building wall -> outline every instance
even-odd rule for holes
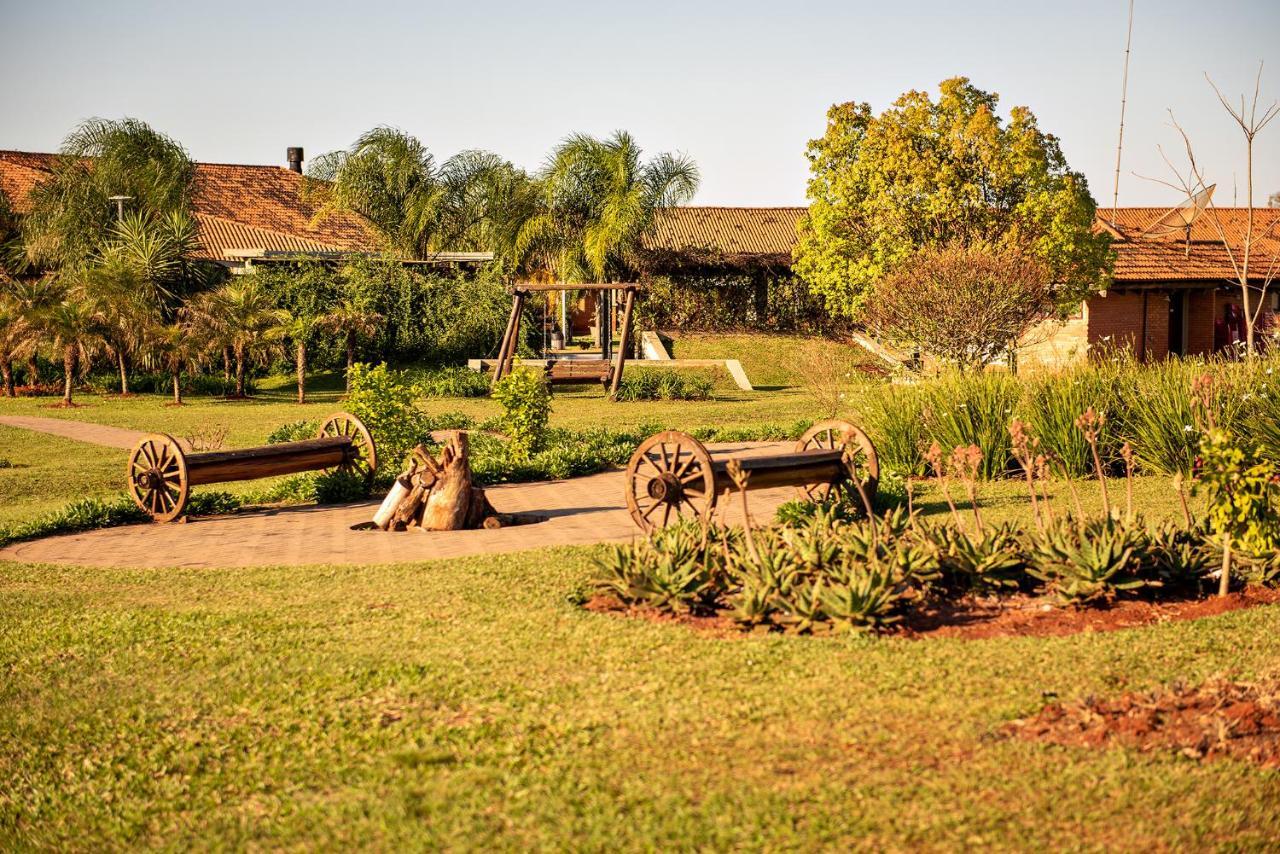
[[[1107,295],[1090,297],[1086,305],[1089,349],[1122,347],[1149,361],[1164,359],[1168,356],[1169,332],[1169,299],[1167,294],[1149,291],[1144,293],[1110,291]],[[1142,340],[1145,331],[1145,346]]]
[[[1186,353],[1190,356],[1201,356],[1213,353],[1215,345],[1215,319],[1219,316],[1216,297],[1213,290],[1197,290],[1189,293],[1187,299],[1187,342]]]

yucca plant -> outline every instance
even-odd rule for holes
[[[1143,574],[1156,578],[1165,586],[1200,591],[1207,580],[1215,559],[1212,541],[1202,525],[1190,529],[1177,524],[1166,522],[1148,530],[1148,544],[1144,557]]]
[[[826,582],[820,578],[806,580],[791,586],[788,590],[776,592],[772,600],[776,608],[774,618],[785,630],[795,633],[812,633],[825,627],[828,618],[824,610],[824,592],[826,588]]]
[[[844,574],[842,578],[829,583],[822,591],[821,605],[824,615],[836,629],[861,632],[884,627],[901,619],[896,612],[902,596],[891,572],[877,566],[857,566]]]
[[[704,549],[701,529],[694,525],[679,525],[660,530],[652,539],[629,546],[615,547],[596,561],[598,572],[592,584],[600,592],[613,595],[628,604],[643,604],[671,613],[684,613],[706,610],[713,606],[719,590],[712,577],[715,565]]]
[[[953,589],[969,591],[1015,590],[1026,581],[1027,560],[1021,541],[1021,532],[1014,522],[988,527],[982,537],[972,536],[963,530],[947,525],[925,528],[923,534],[935,551],[940,574],[945,584]]]
[[[1140,570],[1145,542],[1145,532],[1141,527],[1107,516],[1079,522],[1069,518],[1048,526],[1032,540],[1028,574],[1045,582],[1064,603],[1079,605],[1111,600],[1117,593],[1159,583],[1142,577]]]

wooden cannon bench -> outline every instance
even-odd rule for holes
[[[719,497],[736,488],[727,470],[732,459],[750,476],[747,489],[793,486],[810,499],[826,499],[834,489],[849,481],[849,469],[844,460],[845,447],[852,446],[861,452],[856,468],[866,475],[861,485],[869,500],[874,500],[878,483],[879,467],[875,449],[866,433],[848,422],[834,420],[815,423],[797,442],[794,451],[772,455],[712,458],[702,442],[680,431],[665,431],[647,438],[634,453],[627,468],[625,500],[634,522],[647,532],[684,517],[709,518]]]
[[[559,359],[557,360],[548,360],[544,368],[547,380],[551,385],[566,384],[590,384],[594,383],[609,384],[613,371],[613,366],[608,360],[582,359]]]
[[[338,413],[325,420],[316,438],[236,450],[187,453],[173,437],[166,434],[153,434],[142,439],[130,454],[127,471],[129,492],[139,507],[159,523],[183,517],[192,486],[261,478],[334,468],[362,475],[367,486],[371,485],[377,464],[375,444],[366,426],[350,414]]]

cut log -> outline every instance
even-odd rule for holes
[[[440,472],[432,487],[423,512],[421,526],[428,530],[458,530],[464,528],[469,517],[472,495],[472,477],[469,461],[467,433],[460,431],[451,434],[439,460]]]

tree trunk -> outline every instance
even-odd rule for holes
[[[300,404],[305,404],[305,378],[307,361],[306,346],[305,342],[299,342],[296,346],[296,367],[297,389],[297,402]]]
[[[73,385],[73,375],[75,371],[77,356],[76,351],[74,346],[69,345],[64,348],[64,387],[63,404],[68,407],[72,405]]]
[[[127,360],[123,351],[117,351],[117,359],[121,385],[121,396],[129,395],[127,364]]]
[[[16,396],[14,384],[12,363],[7,359],[0,363],[0,371],[3,375],[4,395],[11,398]]]
[[[235,396],[243,398],[245,395],[245,367],[246,355],[243,345],[237,345],[235,349]]]
[[[230,347],[223,347],[223,354],[224,378],[224,386],[229,386],[231,381],[232,373],[232,356]]]
[[[346,392],[349,394],[351,390],[351,374],[355,359],[355,334],[353,330],[348,330],[346,340],[346,353],[347,357],[346,380]]]
[[[469,463],[468,438],[466,432],[458,431],[452,434],[441,457],[441,470],[432,488],[423,512],[422,525],[424,529],[437,531],[462,529],[466,523],[471,503],[472,477]]]
[[[36,358],[33,354],[27,361],[27,385],[35,389],[39,384],[39,380],[38,367]]]
[[[172,386],[174,405],[179,406],[183,405],[181,394],[180,379],[180,370],[174,370],[172,373]]]

